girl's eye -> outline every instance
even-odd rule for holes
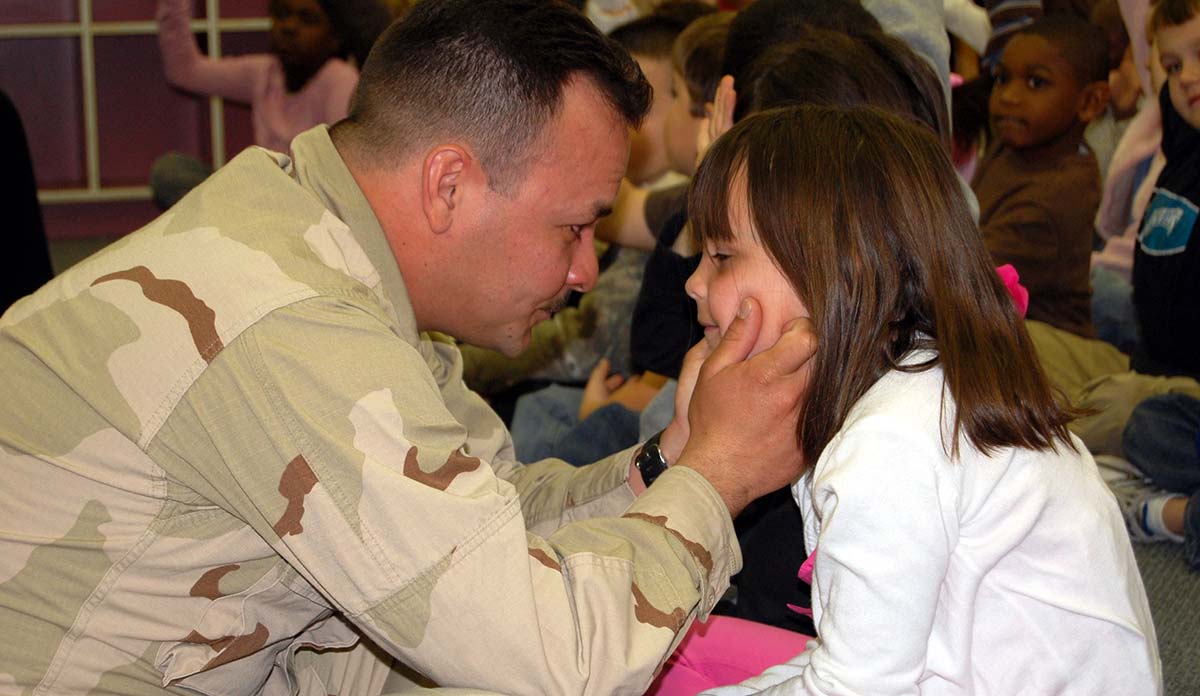
[[[715,251],[709,254],[714,264],[719,267],[723,265],[723,263],[732,258],[731,254]]]

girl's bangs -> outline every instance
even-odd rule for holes
[[[737,133],[732,132],[718,140],[708,152],[693,178],[688,195],[688,212],[693,238],[699,248],[706,242],[728,241],[734,237],[729,225],[730,186],[741,171],[745,170],[747,159],[742,139],[737,137]]]

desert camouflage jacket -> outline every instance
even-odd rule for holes
[[[728,514],[712,487],[689,468],[673,468],[636,501],[626,483],[629,451],[579,470],[553,459],[525,467],[513,461],[512,442],[498,417],[462,383],[458,351],[418,334],[402,280],[381,229],[322,126],[296,138],[293,159],[256,148],[244,152],[164,216],[68,271],[3,315],[0,330],[0,694],[288,693],[296,690],[291,660],[299,647],[351,645],[361,631],[388,652],[445,685],[469,685],[510,694],[640,693],[686,623],[710,609],[741,562]]]

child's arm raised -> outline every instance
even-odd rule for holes
[[[178,88],[204,95],[215,96],[250,104],[256,91],[256,87],[269,68],[271,57],[264,55],[253,55],[215,60],[203,55],[199,50],[190,26],[192,0],[159,0],[156,17],[159,27],[158,39],[164,68],[168,82]]]

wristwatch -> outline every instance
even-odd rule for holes
[[[663,431],[660,431],[646,441],[635,457],[635,465],[641,474],[644,484],[648,487],[667,469],[668,463],[660,447],[660,441]]]

